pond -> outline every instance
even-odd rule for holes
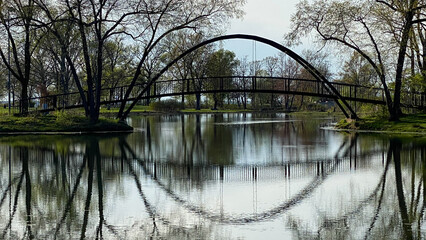
[[[133,116],[127,120],[136,130],[129,134],[0,136],[0,239],[263,239],[418,239],[426,237],[425,213],[426,199],[426,141],[424,137],[391,137],[384,135],[339,133],[326,127],[337,120],[332,116],[293,116],[282,114],[231,113],[227,114]]]

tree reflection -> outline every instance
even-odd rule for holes
[[[406,239],[419,239],[425,237],[425,233],[421,230],[424,219],[424,214],[426,194],[425,178],[426,178],[425,152],[426,148],[423,144],[419,145],[415,142],[404,144],[403,139],[390,139],[390,145],[395,165],[395,176],[396,188],[398,199],[398,203],[403,232]],[[411,171],[411,175],[409,179],[404,179],[403,173],[407,171],[404,168]],[[411,187],[404,187],[404,182],[410,182]],[[417,148],[417,152],[413,150]],[[416,179],[419,182],[416,184]]]
[[[390,139],[390,148],[392,151],[395,167],[395,177],[396,187],[398,199],[399,211],[401,215],[403,232],[406,239],[413,239],[412,227],[412,223],[409,216],[407,207],[405,199],[403,185],[403,181],[401,169],[401,151],[402,145],[400,141],[396,139]]]
[[[93,152],[97,149],[92,149],[93,145],[93,140],[88,142],[90,143],[87,145],[86,152],[88,160],[87,162],[88,164],[88,169],[87,190],[87,194],[84,207],[84,215],[83,222],[80,239],[84,239],[86,233],[89,215],[90,210],[90,206],[92,197],[93,181],[94,161],[95,163],[96,154]],[[97,148],[98,151],[100,149],[98,148]]]
[[[335,156],[319,161],[311,157],[311,149],[297,147],[287,153],[296,158],[306,156],[306,162],[294,162],[301,167],[302,176],[297,175],[292,162],[280,161],[269,166],[235,164],[233,152],[236,147],[266,143],[271,153],[278,146],[296,143],[312,144],[312,130],[309,124],[294,122],[287,124],[270,124],[266,129],[256,124],[237,127],[217,124],[235,120],[223,116],[204,118],[198,114],[188,117],[169,118],[174,124],[160,126],[161,122],[151,120],[143,122],[145,131],[137,134],[106,136],[68,136],[59,144],[57,136],[45,137],[39,142],[34,138],[33,144],[28,144],[26,137],[0,138],[0,239],[26,238],[31,239],[111,238],[124,239],[136,238],[142,235],[152,239],[191,238],[205,239],[222,236],[220,230],[224,227],[242,224],[248,227],[261,225],[267,221],[286,221],[295,238],[362,238],[369,239],[392,238],[419,239],[424,237],[424,221],[426,168],[425,163],[426,144],[421,141],[367,138],[354,134],[339,138]],[[376,181],[353,202],[340,202],[332,209],[318,209],[318,216],[314,219],[297,218],[292,215],[297,207],[313,202],[316,196],[323,196],[322,187],[340,175],[354,175],[367,170],[374,170]],[[259,207],[255,213],[248,209],[236,215],[222,204],[230,199],[208,194],[227,194],[222,190],[233,181],[229,176],[236,173],[248,177],[236,180],[238,186],[253,185],[260,190],[272,181],[289,183],[302,182],[292,194],[272,203],[270,208],[256,202]],[[279,180],[269,178],[264,182],[262,168],[272,170],[286,167]],[[220,199],[213,207],[206,201],[197,199],[198,195]],[[170,141],[160,138],[163,131],[172,141],[179,140],[179,145],[167,145]],[[380,158],[377,166],[370,166],[370,155]],[[129,204],[130,213],[115,212],[124,209],[117,204]],[[120,215],[135,217],[131,221],[121,220]],[[168,159],[161,158],[163,149],[167,153]],[[214,150],[229,153],[213,155]],[[385,161],[382,166],[381,154],[382,150]],[[350,159],[356,159],[356,169]],[[286,171],[292,167],[291,175]],[[297,140],[288,138],[298,136]]]
[[[386,158],[382,176],[378,180],[376,187],[367,195],[365,199],[336,206],[336,209],[330,209],[330,212],[323,212],[317,216],[318,220],[317,224],[320,226],[317,231],[309,228],[314,225],[310,224],[306,225],[290,215],[288,221],[289,227],[294,230],[294,235],[299,239],[360,239],[359,232],[365,232],[364,239],[382,239],[386,238],[413,239],[423,239],[425,234],[421,227],[424,225],[424,212],[426,195],[425,186],[426,168],[424,160],[426,147],[424,140],[416,141],[409,140],[404,143],[404,139],[392,138],[388,142]],[[329,216],[331,212],[343,212],[344,214],[337,218]],[[358,159],[363,159],[359,155]],[[388,171],[393,167],[393,171]]]

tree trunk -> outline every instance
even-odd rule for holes
[[[63,92],[64,96],[62,104],[63,108],[64,107],[68,104],[66,98],[67,98],[68,88],[68,83],[66,77],[66,58],[64,54],[62,52],[60,59],[60,84],[62,87]]]
[[[96,117],[95,108],[95,98],[93,90],[93,77],[91,63],[86,35],[84,28],[83,23],[79,24],[80,33],[82,40],[83,54],[84,58],[87,77],[87,97],[88,105],[89,117],[91,122],[97,121]]]
[[[200,93],[196,93],[196,110],[201,110],[201,95]]]
[[[21,93],[21,114],[26,115],[28,114],[28,106],[29,108],[28,99],[28,85],[30,77],[31,65],[31,48],[30,27],[32,16],[32,12],[30,11],[28,16],[26,16],[25,23],[25,37],[24,58],[24,77],[21,81],[22,88]],[[31,11],[32,7],[32,1],[29,1],[29,8]]]
[[[392,110],[390,114],[390,121],[398,121],[402,113],[400,103],[401,94],[402,80],[402,75],[404,68],[405,57],[409,38],[410,33],[412,25],[412,22],[414,15],[413,9],[414,5],[414,1],[410,1],[410,11],[406,12],[405,19],[405,23],[403,29],[400,45],[398,57],[396,73],[395,82],[395,90],[394,95],[393,106]]]
[[[218,100],[216,93],[213,94],[214,105],[213,110],[217,110]]]
[[[27,115],[28,113],[29,108],[28,95],[28,81],[22,80],[21,83],[22,88],[21,91],[21,102],[20,107],[21,105],[20,113],[23,115]]]

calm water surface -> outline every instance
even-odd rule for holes
[[[383,135],[345,134],[321,128],[337,120],[332,117],[299,117],[282,114],[224,114],[220,115],[183,115],[131,117],[128,122],[135,127],[135,133],[73,136],[0,136],[0,239],[272,239],[420,239],[426,237],[425,213],[426,199],[426,138],[391,138]]]

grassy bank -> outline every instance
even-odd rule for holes
[[[59,113],[61,114],[49,115],[38,115],[23,117],[8,116],[6,115],[0,116],[0,133],[21,132],[88,132],[111,131],[129,131],[133,128],[129,126],[111,119],[102,118],[95,124],[91,123],[85,116],[69,114]]]
[[[342,129],[354,130],[373,131],[380,131],[398,133],[422,133],[426,134],[426,114],[416,114],[414,115],[408,115],[401,117],[399,121],[394,122],[388,121],[388,119],[384,117],[366,117],[362,119],[354,121],[345,119],[341,120],[337,125],[337,128]]]

